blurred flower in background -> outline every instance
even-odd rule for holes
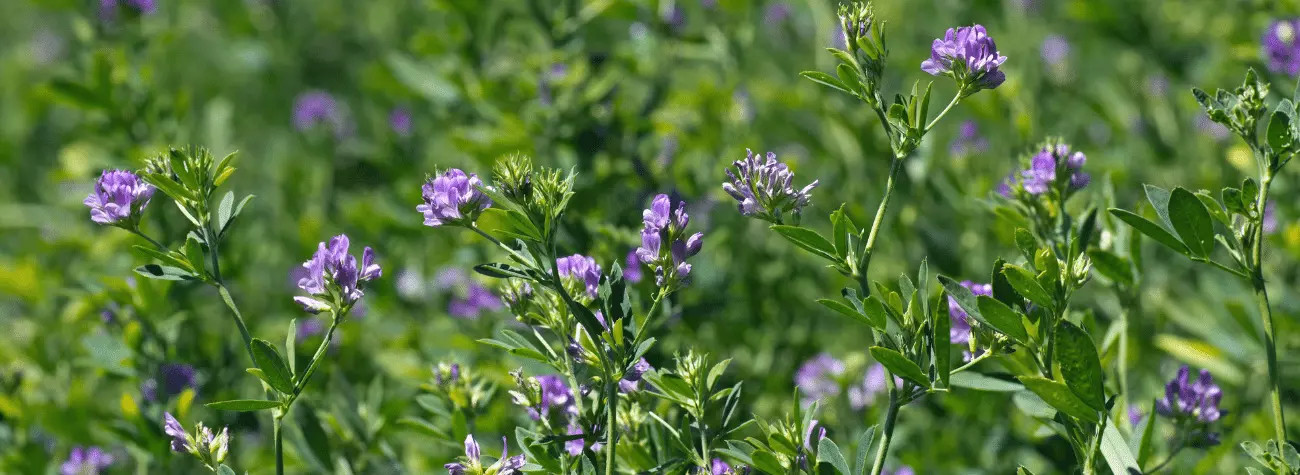
[[[72,449],[67,460],[60,467],[60,475],[96,475],[113,464],[115,457],[96,446],[86,447],[77,446]]]
[[[841,390],[839,378],[843,375],[846,369],[844,363],[827,353],[821,353],[801,365],[794,375],[794,382],[804,396],[800,402],[806,407],[816,401],[831,397],[839,394]]]
[[[1275,20],[1265,32],[1261,40],[1264,58],[1270,71],[1277,73],[1283,73],[1293,77],[1300,76],[1300,42],[1297,42],[1297,35],[1300,31],[1300,19]]]
[[[344,112],[335,98],[328,93],[322,91],[315,90],[301,93],[296,99],[293,109],[293,125],[299,130],[304,132],[312,130],[319,126],[327,127],[334,135],[336,139],[345,137],[349,132],[350,125]]]
[[[1071,49],[1070,44],[1063,36],[1055,34],[1047,36],[1042,42],[1040,50],[1040,54],[1043,60],[1048,64],[1054,66],[1064,63],[1068,57]]]

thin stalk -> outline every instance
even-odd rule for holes
[[[276,462],[276,475],[284,475],[283,445],[282,422],[283,415],[287,413],[287,409],[283,410],[278,410],[273,420],[274,451]]]
[[[295,386],[293,392],[287,400],[285,404],[286,413],[288,409],[305,388],[311,377],[314,373],[324,355],[341,320],[338,315],[332,313],[333,318],[331,324],[324,337],[313,356],[306,370],[303,375]]]
[[[1186,447],[1186,443],[1180,443],[1173,452],[1171,452],[1167,458],[1160,463],[1143,473],[1146,474],[1153,474],[1159,471],[1174,460],[1177,455]]]
[[[927,132],[941,120],[955,105],[959,103],[964,94],[965,90],[959,90],[957,93],[948,104],[937,116],[927,124],[922,132],[923,134]]]
[[[859,283],[865,294],[869,295],[869,289],[866,282],[869,266],[875,247],[877,237],[882,226],[882,223],[895,188],[896,178],[901,169],[905,157],[895,157],[891,163],[890,171],[888,176],[884,193],[868,234],[863,253],[862,262],[858,270]]]
[[[1100,444],[1106,425],[1109,419],[1109,415],[1102,414],[1101,422],[1093,438],[1091,446],[1085,457],[1084,475],[1092,475],[1096,473],[1096,454],[1099,452]]]
[[[1119,398],[1117,406],[1121,408],[1121,414],[1126,415],[1120,420],[1127,420],[1128,403],[1129,399],[1128,374],[1128,367],[1127,363],[1128,357],[1129,315],[1127,307],[1120,312],[1120,328],[1117,368],[1120,389]]]
[[[974,358],[969,362],[957,368],[950,371],[950,375],[954,375],[962,372],[972,367],[982,361],[993,356],[994,351],[991,348],[980,355]]]
[[[251,361],[255,364],[256,360],[253,355],[251,334],[246,325],[239,310],[225,285],[219,281],[214,284],[217,287],[218,291],[227,307],[231,310],[233,318],[238,328]]]
[[[1263,272],[1262,258],[1264,235],[1262,222],[1254,225],[1254,234],[1253,247],[1251,251],[1252,281],[1264,329],[1266,356],[1271,388],[1271,402],[1276,441],[1280,444],[1286,443],[1285,420],[1280,394],[1280,371],[1277,361],[1276,338],[1276,328],[1272,315]],[[1261,178],[1260,190],[1257,200],[1256,207],[1262,220],[1263,211],[1267,205],[1268,194],[1272,179],[1272,173],[1266,170]]]
[[[605,449],[606,453],[605,475],[613,475],[614,471],[614,463],[616,456],[616,416],[618,401],[618,386],[612,379],[612,374],[607,376],[606,391],[607,404],[606,402],[607,422],[606,430],[607,440]]]
[[[886,380],[889,387],[889,403],[886,414],[882,432],[882,437],[880,443],[870,475],[881,475],[891,442],[895,424],[900,407],[896,392],[893,386],[893,380],[892,375],[886,374]]]
[[[149,236],[145,234],[136,227],[127,228],[127,232],[128,231],[146,240],[150,243],[157,249],[160,251],[167,251],[167,248],[159,242]]]

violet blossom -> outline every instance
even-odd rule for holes
[[[467,174],[462,170],[453,168],[428,179],[422,187],[422,203],[415,208],[424,215],[424,225],[432,227],[447,225],[471,225],[482,211],[491,206],[493,202],[478,188],[484,185],[476,174]]]
[[[803,363],[794,374],[794,383],[804,395],[800,402],[806,407],[816,401],[840,394],[841,388],[839,379],[845,371],[845,366],[843,362],[833,357],[828,353],[821,353]]]
[[[360,265],[355,257],[349,254],[349,238],[345,235],[339,235],[330,239],[329,243],[319,242],[317,252],[301,266],[308,270],[298,282],[298,287],[314,297],[298,296],[293,299],[308,312],[314,314],[333,309],[335,304],[342,305],[344,309],[349,309],[364,295],[363,288],[365,283],[382,276],[382,271],[376,260],[375,252],[368,246],[364,248]],[[330,302],[316,298],[316,296],[338,296],[341,302]]]
[[[570,256],[558,258],[556,262],[556,270],[560,278],[573,283],[585,292],[588,297],[593,298],[597,297],[597,292],[601,277],[601,268],[594,258],[578,254],[574,254]]]
[[[1300,18],[1277,20],[1271,24],[1261,38],[1263,53],[1269,70],[1275,73],[1284,73],[1292,77],[1300,76],[1300,44],[1297,40],[1297,34],[1300,34]]]
[[[60,469],[61,475],[96,475],[114,463],[115,460],[113,456],[99,447],[94,446],[86,447],[76,446],[70,451],[68,459],[61,464]]]
[[[643,211],[642,245],[635,251],[641,262],[649,266],[654,270],[657,285],[670,288],[689,282],[692,266],[685,260],[699,253],[702,247],[702,233],[697,232],[686,238],[686,228],[690,219],[685,210],[685,202],[679,202],[674,208],[668,195],[660,194],[654,198],[650,208]]]
[[[732,162],[733,167],[725,170],[729,180],[721,187],[738,202],[738,209],[742,215],[759,218],[777,224],[783,224],[784,214],[790,213],[793,223],[798,223],[803,208],[810,203],[812,190],[818,185],[819,180],[815,180],[803,188],[796,190],[793,185],[793,173],[785,163],[777,161],[774,153],[768,152],[765,157],[756,154],[748,148],[746,158]]]
[[[137,224],[141,213],[148,204],[155,191],[155,187],[147,183],[134,173],[123,169],[104,170],[96,181],[93,191],[83,200],[83,204],[90,208],[93,222],[132,229]]]
[[[1005,75],[999,68],[1008,58],[1000,54],[994,41],[981,24],[968,27],[949,28],[942,39],[934,39],[931,49],[931,57],[921,63],[921,70],[935,76],[942,75],[952,77],[958,81],[959,87],[963,94],[970,94],[982,89],[994,89],[1005,81]]]

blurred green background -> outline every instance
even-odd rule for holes
[[[301,411],[322,428],[327,440],[291,432],[291,471],[433,472],[458,454],[460,437],[440,441],[396,422],[429,416],[419,397],[435,363],[455,360],[503,386],[475,434],[510,434],[526,417],[503,395],[518,361],[478,342],[511,318],[489,308],[468,319],[447,312],[465,285],[440,286],[437,278],[501,256],[466,232],[431,232],[414,210],[425,175],[446,166],[486,175],[493,160],[514,151],[581,173],[562,242],[610,267],[637,245],[641,211],[656,192],[680,196],[706,236],[692,286],[676,296],[676,316],[649,357],[656,367],[690,346],[733,361],[726,378],[745,383],[746,402],[754,415],[779,416],[791,406],[792,374],[803,361],[823,351],[845,360],[857,379],[866,365],[867,333],[813,302],[847,284],[755,221],[742,218],[721,188],[723,168],[752,148],[791,162],[801,182],[821,179],[803,224],[829,229],[825,216],[842,201],[858,223],[870,220],[887,173],[889,150],[873,113],[847,97],[797,77],[800,70],[831,70],[837,33],[831,1],[663,0],[159,1],[143,14],[137,1],[7,1],[0,24],[0,331],[0,473],[52,473],[73,446],[99,445],[115,453],[112,473],[179,473],[198,468],[168,453],[161,411],[232,428],[235,467],[257,472],[270,458],[266,420],[203,409],[202,403],[254,394],[232,326],[212,289],[131,278],[133,235],[91,223],[82,201],[103,168],[135,168],[170,145],[203,144],[219,156],[239,150],[232,190],[257,195],[223,252],[228,278],[255,335],[276,341],[299,311],[289,273],[328,237],[342,232],[378,251],[386,276],[367,293],[364,316],[344,326],[328,370]],[[875,280],[913,271],[923,257],[936,272],[985,282],[993,259],[1014,254],[1011,225],[993,212],[987,194],[1040,139],[1057,135],[1088,155],[1092,198],[1134,208],[1145,183],[1217,190],[1254,172],[1249,150],[1204,118],[1188,89],[1236,86],[1248,66],[1268,72],[1259,41],[1271,21],[1300,13],[1295,1],[1241,0],[991,0],[883,1],[876,10],[889,24],[888,92],[933,79],[918,69],[931,41],[953,25],[984,24],[1006,57],[1006,84],[968,99],[936,129],[907,166],[872,269]],[[1210,369],[1224,389],[1223,446],[1182,454],[1170,473],[1238,473],[1248,462],[1235,444],[1267,438],[1266,376],[1250,292],[1235,281],[1149,245],[1128,355],[1135,401],[1147,408],[1180,363]],[[1010,473],[1018,463],[1059,474],[1072,461],[1068,446],[1017,411],[1006,393],[957,392],[907,407],[892,454],[921,473]],[[1300,257],[1299,191],[1288,173],[1274,183],[1279,228],[1270,236],[1270,269],[1287,401],[1296,401],[1300,379],[1296,257]],[[1097,336],[1106,335],[1121,306],[1104,283],[1095,281],[1076,301]],[[853,412],[842,399],[820,417],[833,433],[852,434],[879,419],[880,406]],[[198,376],[190,390],[147,397],[142,385],[165,376],[166,364],[191,364]],[[172,242],[180,240],[180,213],[159,198],[146,216],[145,229]],[[1295,79],[1267,72],[1278,95],[1289,96]],[[935,96],[950,98],[951,82],[938,80]],[[1115,344],[1103,342],[1104,361],[1114,361]]]

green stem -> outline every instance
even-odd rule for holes
[[[284,475],[282,419],[287,412],[287,408],[282,410],[277,410],[276,414],[273,420],[274,451],[276,462],[276,475]]]
[[[312,358],[306,370],[294,388],[293,394],[286,400],[285,407],[286,412],[291,405],[302,392],[311,378],[323,357],[332,339],[332,337],[342,319],[336,314],[332,313],[332,321],[330,326]]]
[[[130,232],[146,240],[150,243],[157,249],[160,251],[166,252],[167,248],[159,242],[149,236],[145,234],[136,227],[133,227],[126,229]]]
[[[251,335],[238,308],[234,302],[227,288],[218,280],[214,285],[217,287],[218,291],[227,307],[231,310],[233,318],[241,334],[244,344],[252,362],[256,365],[256,360],[253,355]]]
[[[1178,453],[1182,451],[1186,446],[1184,443],[1180,443],[1174,451],[1163,461],[1147,471],[1143,472],[1143,474],[1153,474],[1159,471],[1174,460]]]
[[[606,430],[607,440],[605,448],[606,454],[605,475],[612,475],[614,472],[614,463],[616,456],[616,437],[617,433],[616,426],[616,416],[618,401],[618,385],[613,381],[611,373],[606,384],[606,397],[607,421]]]
[[[1092,475],[1096,473],[1096,454],[1099,453],[1100,445],[1106,425],[1109,419],[1109,415],[1102,413],[1101,421],[1093,438],[1091,446],[1085,458],[1084,475]]]
[[[1128,357],[1129,317],[1129,312],[1127,307],[1120,312],[1120,326],[1119,344],[1117,360],[1117,374],[1120,389],[1118,403],[1121,413],[1124,417],[1120,420],[1128,420],[1127,416],[1129,396],[1128,377],[1128,367],[1127,363]]]
[[[926,133],[940,121],[955,105],[959,103],[964,94],[964,90],[959,90],[957,93],[943,110],[932,120],[927,124],[922,132],[922,134]]]
[[[990,349],[980,355],[974,358],[969,362],[949,372],[951,376],[962,372],[972,367],[976,364],[984,360],[993,356],[994,351]]]
[[[892,439],[895,423],[900,407],[896,393],[894,388],[892,375],[887,372],[886,377],[887,384],[890,386],[889,391],[889,403],[886,414],[882,432],[882,437],[880,443],[870,475],[881,475]]]
[[[1271,389],[1271,402],[1275,435],[1278,445],[1287,443],[1283,408],[1281,400],[1280,382],[1281,378],[1277,361],[1276,328],[1272,315],[1263,272],[1262,258],[1264,235],[1262,222],[1257,222],[1254,227],[1253,247],[1251,251],[1252,281],[1264,330],[1267,365]],[[1261,179],[1260,189],[1256,204],[1256,209],[1262,221],[1263,211],[1267,205],[1267,200],[1272,178],[1271,172],[1265,171]]]
[[[901,169],[905,157],[895,157],[892,161],[884,193],[868,234],[863,253],[862,261],[859,266],[858,273],[859,285],[863,288],[864,296],[870,293],[866,281],[870,263],[875,247],[877,238],[895,188],[896,178]]]

